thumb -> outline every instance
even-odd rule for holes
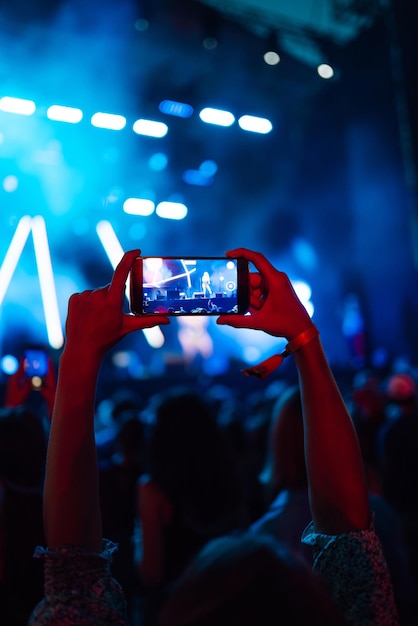
[[[245,318],[245,316],[237,315],[225,315],[217,317],[216,323],[220,325],[228,325],[232,327],[239,328],[243,328],[248,327],[248,322]]]
[[[124,320],[124,325],[125,333],[131,332],[160,325],[166,325],[170,323],[170,321],[167,316],[139,316],[127,315]]]

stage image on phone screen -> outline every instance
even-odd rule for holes
[[[131,309],[134,314],[151,313],[169,315],[215,315],[244,313],[248,307],[248,263],[243,259],[214,258],[204,257],[195,258],[153,257],[137,258],[131,271]]]
[[[24,355],[24,368],[25,372],[28,377],[32,377],[37,376],[42,378],[42,377],[46,376],[48,369],[48,356],[46,352],[42,350],[38,349],[26,349]]]

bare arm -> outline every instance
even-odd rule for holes
[[[317,531],[332,534],[367,528],[369,523],[369,510],[367,488],[361,454],[355,430],[323,350],[319,337],[315,337],[294,353],[300,382],[304,420],[305,440],[305,453],[312,515]],[[218,317],[218,323],[258,329],[291,341],[311,326],[312,322],[296,294],[287,276],[273,267],[261,254],[244,249],[229,251],[228,256],[242,256],[255,265],[258,271],[250,276],[250,316]]]
[[[304,417],[305,443],[305,454],[309,488],[310,503],[314,524],[318,532],[333,534],[368,528],[370,519],[367,487],[361,454],[353,423],[344,403],[324,353],[320,340],[317,337],[294,354],[298,369]]]
[[[166,317],[158,316],[149,317],[143,316],[136,317],[124,314],[122,310],[125,283],[134,258],[139,253],[135,250],[125,254],[115,271],[110,285],[96,290],[75,294],[70,298],[66,327],[66,342],[60,361],[55,402],[52,419],[47,459],[44,499],[44,523],[48,547],[52,549],[60,545],[69,544],[100,552],[102,544],[102,531],[98,489],[98,471],[94,432],[95,395],[97,380],[102,360],[109,349],[129,332],[169,322]]]

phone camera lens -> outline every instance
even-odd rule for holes
[[[38,376],[33,376],[31,379],[32,386],[36,389],[39,389],[41,386],[42,388],[42,378]]]

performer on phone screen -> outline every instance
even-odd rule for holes
[[[202,276],[202,285],[203,297],[210,297],[212,294],[212,290],[210,284],[210,279],[209,272],[205,271]]]

